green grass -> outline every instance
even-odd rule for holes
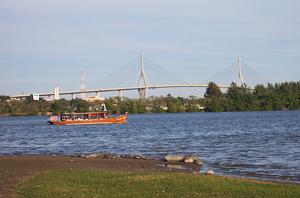
[[[47,197],[51,198],[55,197],[80,198],[89,197],[87,198],[110,197],[198,197],[270,197],[274,198],[279,197],[300,197],[300,185],[291,185],[275,184],[228,178],[215,176],[198,175],[179,173],[134,173],[112,172],[86,171],[71,171],[58,171],[40,175],[32,178],[23,183],[18,184],[14,192],[17,197]]]

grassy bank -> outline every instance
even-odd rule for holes
[[[87,197],[91,198],[102,197],[223,197],[288,197],[300,197],[300,189],[299,185],[292,185],[276,184],[229,178],[214,176],[198,175],[183,173],[138,173],[87,171],[69,170],[67,171],[56,171],[39,175],[27,180],[26,182],[18,185],[14,192],[17,197],[67,197],[78,197],[82,198]]]

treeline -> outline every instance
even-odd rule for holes
[[[9,98],[11,97],[7,96],[0,96],[0,114],[5,115],[5,114],[10,115],[46,115],[49,111],[51,108],[52,103],[44,100],[36,101],[34,101],[31,97],[27,97],[23,99],[19,100],[14,100]]]
[[[170,95],[157,97],[153,96],[144,100],[124,98],[114,97],[109,98],[104,101],[87,102],[87,101],[79,99],[68,100],[64,99],[53,101],[47,101],[41,98],[39,101],[34,101],[31,96],[20,100],[13,100],[6,96],[0,96],[0,114],[15,115],[39,115],[56,114],[66,112],[78,112],[97,111],[101,109],[101,104],[104,102],[107,108],[111,113],[116,114],[128,112],[129,113],[160,113],[165,112],[169,113],[184,112],[193,112],[206,111],[210,112],[231,111],[254,111],[277,110],[291,110],[300,109],[300,82],[288,82],[264,85],[258,85],[253,89],[251,89],[245,85],[240,87],[233,83],[231,85],[224,94],[221,90],[215,83],[210,82],[203,99],[192,96],[187,98],[179,97],[174,97]]]
[[[127,112],[135,114],[136,113],[157,113],[166,112],[170,113],[181,112],[194,112],[203,111],[203,99],[198,99],[194,96],[190,96],[189,98],[175,97],[169,95],[166,97],[152,97],[143,100],[126,98],[114,97],[109,98],[104,101],[100,101],[88,102],[79,98],[70,100],[63,99],[54,101],[47,101],[41,98],[39,101],[32,100],[32,97],[27,97],[21,100],[10,100],[10,98],[6,96],[0,96],[0,114],[19,115],[36,115],[57,114],[67,112],[80,112],[97,111],[101,110],[101,106],[104,102],[109,111],[114,114],[118,114]]]
[[[257,85],[253,90],[248,87],[244,85],[240,87],[233,82],[230,87],[226,92],[227,93],[222,93],[219,87],[215,83],[211,82],[208,87],[204,96],[206,111],[212,112],[229,111],[254,111],[287,110],[293,110],[300,109],[300,81],[296,82],[289,82],[270,84],[266,86],[262,85]]]

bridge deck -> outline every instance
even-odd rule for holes
[[[87,93],[91,93],[108,92],[127,91],[133,90],[148,89],[156,89],[175,88],[182,88],[186,87],[195,88],[203,88],[208,87],[208,84],[178,84],[176,85],[168,84],[166,85],[153,85],[145,87],[135,87],[115,88],[110,88],[100,89],[96,89],[81,91],[68,91],[60,92],[59,95],[69,95]],[[30,94],[25,94],[23,95],[16,95],[10,97],[12,98],[22,98],[32,95]],[[40,93],[39,96],[52,96],[55,94],[53,93]],[[218,85],[219,88],[226,89],[230,87],[231,86],[222,85]]]

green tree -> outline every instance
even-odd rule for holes
[[[87,101],[77,98],[76,99],[72,99],[70,102],[70,107],[73,112],[85,112],[89,111],[89,103]]]
[[[223,106],[221,103],[223,100],[223,95],[220,89],[214,82],[211,82],[209,83],[204,96],[205,97],[205,101],[206,111],[210,112],[214,112],[223,111]]]
[[[11,109],[8,100],[9,102],[10,98],[9,96],[1,95],[0,96],[0,113],[3,114],[10,113]]]
[[[219,87],[214,82],[210,82],[208,85],[208,86],[205,93],[205,97],[207,98],[211,98],[215,97],[217,98],[222,96],[222,93]]]
[[[170,113],[174,113],[178,112],[178,110],[176,104],[173,102],[171,101],[167,103],[167,109],[168,107],[167,112]]]
[[[65,99],[59,99],[61,100],[56,100],[52,103],[51,108],[51,112],[54,114],[58,114],[66,112],[70,112],[73,111],[73,110],[70,105],[70,101],[68,101]]]

